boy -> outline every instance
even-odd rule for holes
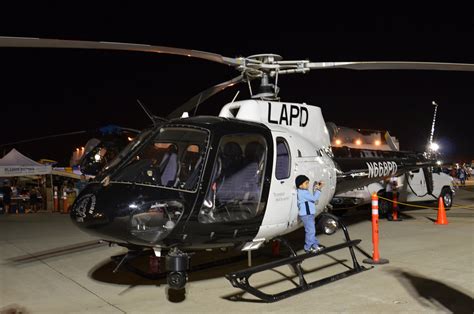
[[[304,224],[305,232],[305,242],[304,249],[306,253],[314,253],[320,251],[322,248],[316,238],[315,221],[315,216],[316,210],[315,203],[320,197],[321,191],[322,185],[323,187],[322,181],[314,185],[313,189],[314,195],[308,191],[309,185],[309,178],[303,175],[298,175],[295,180],[296,187],[298,188],[297,192],[298,200],[299,215]]]

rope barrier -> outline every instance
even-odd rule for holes
[[[431,207],[418,205],[410,204],[405,203],[397,201],[396,203],[399,204],[409,207],[414,207],[428,209],[438,209],[438,207]],[[453,208],[457,208],[474,209],[474,205],[470,205],[464,206],[460,205],[456,206],[454,205],[450,207]],[[394,201],[390,199],[379,196],[378,198],[381,199],[388,201],[393,203]]]

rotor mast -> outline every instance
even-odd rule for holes
[[[278,76],[279,66],[277,62],[283,59],[280,55],[274,54],[256,54],[258,55],[253,55],[246,58],[246,63],[242,69],[249,81],[255,78],[260,78],[260,85],[257,93],[253,94],[250,90],[252,99],[273,100],[279,100],[278,93],[280,88],[277,86],[278,80]],[[272,84],[271,79],[275,79]]]

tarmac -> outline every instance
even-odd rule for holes
[[[125,253],[125,249],[97,243],[96,239],[78,230],[67,215],[46,213],[0,216],[0,313],[228,313],[236,312],[345,313],[473,313],[474,279],[474,185],[457,190],[453,209],[447,211],[448,225],[436,225],[437,209],[406,209],[400,215],[403,221],[393,222],[383,219],[379,220],[380,257],[388,259],[388,264],[376,266],[369,270],[274,303],[262,303],[253,296],[231,286],[224,274],[247,267],[247,255],[242,253],[240,260],[190,273],[185,293],[167,289],[166,280],[150,280],[141,278],[121,268],[116,274],[112,273],[115,265],[109,257]],[[308,282],[344,271],[351,265],[349,251],[345,249],[305,260],[302,264]],[[372,253],[370,210],[350,211],[344,218],[352,239],[363,239],[355,253],[360,263]],[[252,284],[267,292],[273,293],[294,287],[293,281],[298,279],[288,266],[282,266],[250,277]],[[198,253],[192,257],[192,265],[239,256],[239,252],[217,251]],[[268,244],[252,261],[254,265],[279,258],[271,256],[271,245]],[[318,235],[320,242],[327,246],[341,242],[344,234],[339,231],[332,236]],[[300,230],[289,235],[290,241],[302,247],[304,233]],[[147,268],[148,259],[145,255],[136,265]]]

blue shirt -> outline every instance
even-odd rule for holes
[[[298,201],[299,215],[301,216],[308,215],[308,210],[310,215],[311,214],[315,214],[316,210],[315,203],[320,197],[321,192],[318,190],[315,191],[314,195],[309,192],[308,190],[302,189],[298,189],[298,195],[297,193],[298,199],[297,203]]]

